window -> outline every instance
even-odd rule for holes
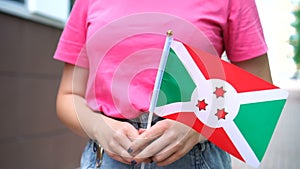
[[[73,7],[73,5],[75,1],[76,0],[71,0],[71,4]]]
[[[27,6],[29,11],[33,14],[35,14],[47,17],[61,21],[65,22],[67,18],[69,13],[70,5],[70,0],[27,0]]]
[[[25,3],[25,0],[10,0],[13,1],[20,2],[21,3]]]
[[[0,0],[0,12],[4,12],[21,17],[27,19],[29,19],[40,22],[53,25],[54,26],[63,27],[69,15],[71,7],[73,4],[75,0]]]

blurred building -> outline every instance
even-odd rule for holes
[[[52,59],[56,46],[69,11],[71,4],[69,0],[37,0],[33,1],[27,0],[0,0],[0,55],[1,59],[0,66],[0,89],[1,93],[0,98],[2,118],[0,120],[0,168],[6,168],[15,169],[19,168],[26,169],[74,169],[78,167],[81,153],[86,141],[77,136],[71,132],[63,125],[59,121],[56,116],[55,107],[55,100],[63,64]],[[53,15],[53,9],[51,5],[58,6],[54,9],[60,10],[60,16]]]

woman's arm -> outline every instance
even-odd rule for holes
[[[84,97],[85,93],[88,76],[88,70],[86,69],[74,66],[75,65],[66,64],[64,68],[61,82],[57,97],[57,114],[60,120],[69,128],[76,133],[82,136],[90,138],[97,141],[104,149],[108,155],[115,159],[124,163],[131,163],[132,157],[127,151],[127,150],[131,143],[139,134],[137,130],[133,126],[128,123],[124,122],[120,122],[93,111],[86,105],[86,101]]]
[[[271,83],[272,83],[272,81],[270,69],[268,58],[268,55],[266,54],[264,54],[260,56],[252,59],[240,62],[232,62],[232,63],[241,68],[256,76],[261,78]]]
[[[87,133],[85,132],[80,124],[76,111],[76,105],[80,105],[85,108],[84,94],[86,89],[86,85],[88,74],[88,70],[68,64],[65,64],[60,85],[57,96],[57,100],[56,105],[58,118],[69,128],[74,132],[84,137],[88,137]],[[74,75],[75,71],[76,68],[76,76]]]

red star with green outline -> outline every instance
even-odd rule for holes
[[[223,88],[223,86],[219,88],[217,86],[216,89],[214,93],[215,94],[217,98],[222,97],[224,97],[224,95],[226,92]]]
[[[223,119],[225,119],[227,114],[229,113],[225,112],[225,111],[224,107],[223,109],[218,109],[216,114],[215,114],[218,118],[218,120]]]
[[[206,110],[206,106],[208,105],[205,101],[205,99],[201,100],[202,101],[198,100],[198,104],[196,105],[199,109],[199,111],[204,110]]]

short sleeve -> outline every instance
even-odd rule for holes
[[[76,0],[64,29],[58,43],[57,48],[54,55],[54,59],[55,59],[71,64],[83,67],[88,67],[88,61],[85,50],[86,35],[87,29],[87,14],[89,1],[87,0]]]
[[[267,53],[267,47],[263,33],[263,31],[256,4],[255,5],[255,0],[231,0],[229,4],[229,9],[228,24],[224,32],[224,40],[226,52],[229,60],[237,62],[247,60],[261,55]]]

